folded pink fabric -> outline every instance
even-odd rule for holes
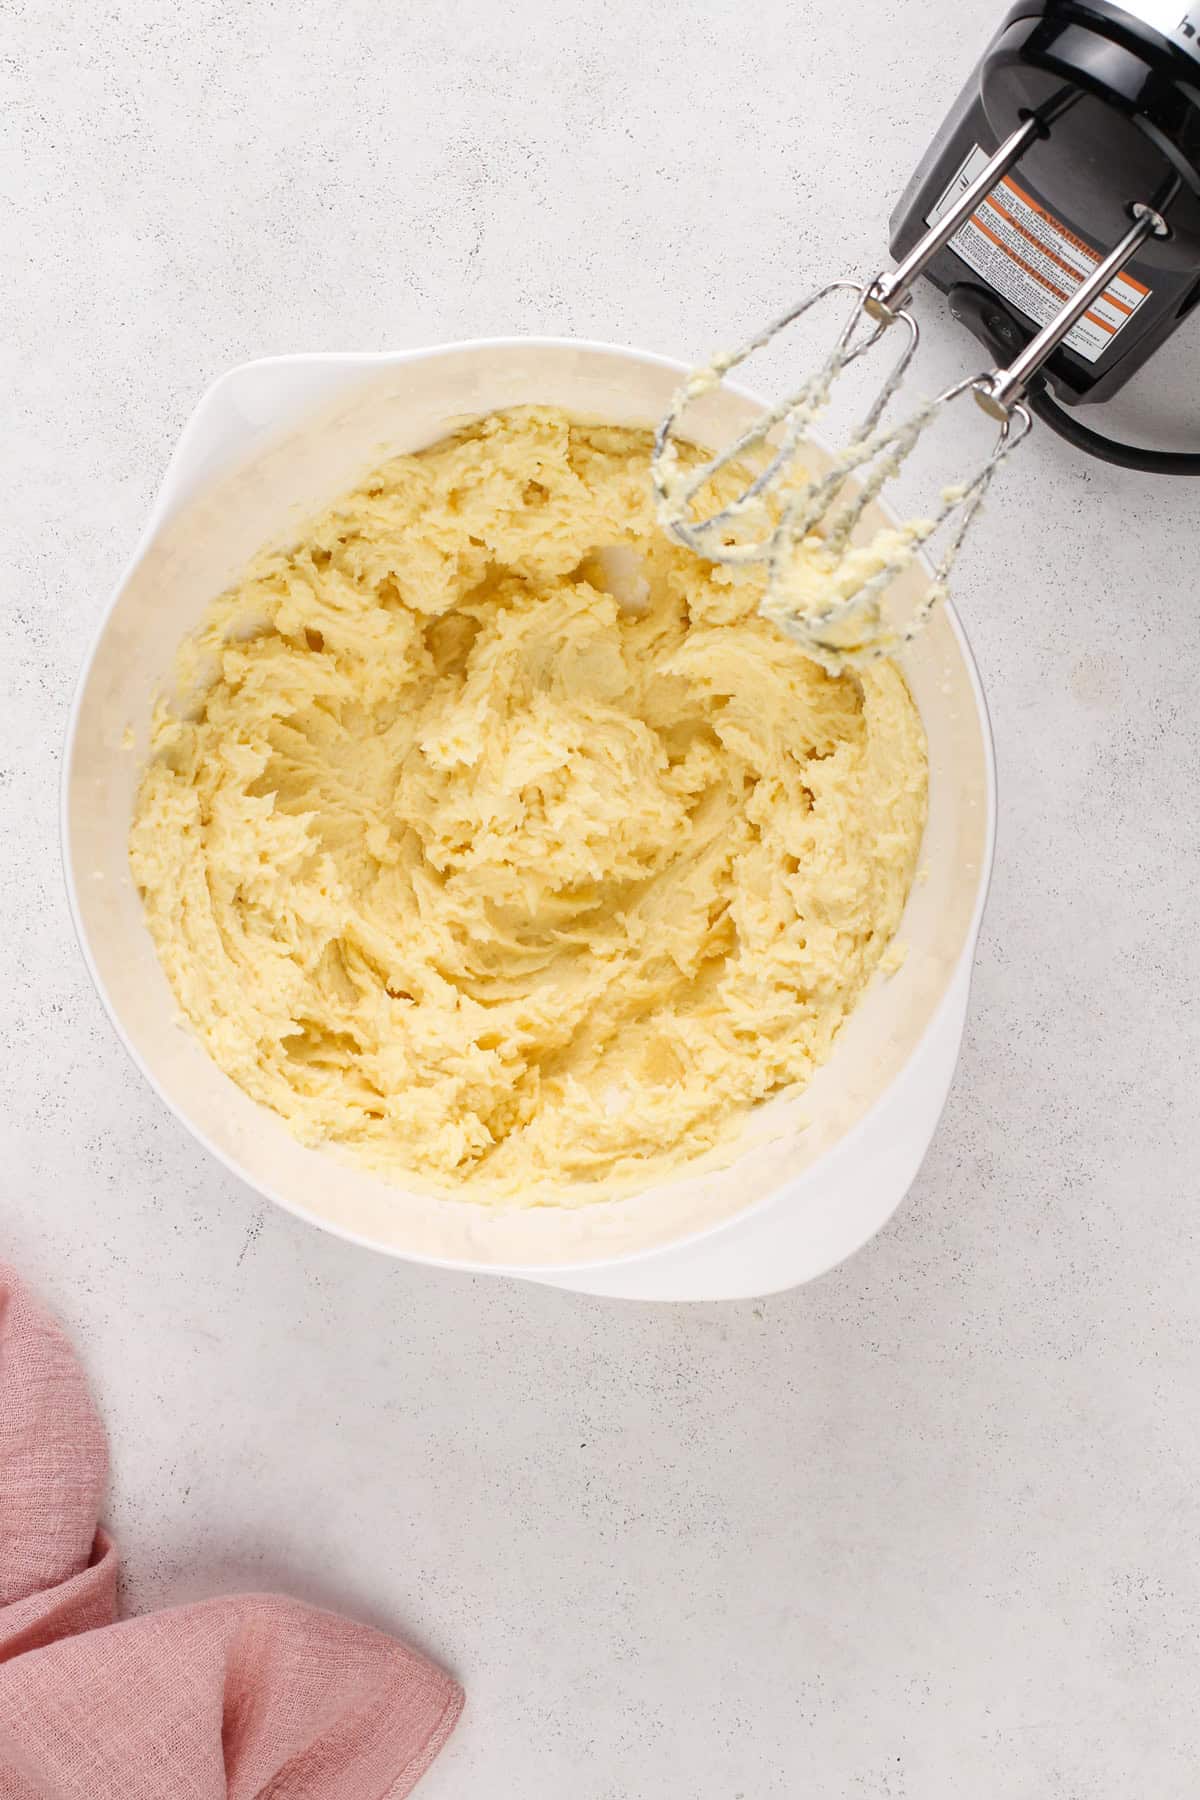
[[[433,1664],[384,1634],[276,1595],[250,1595],[219,1599],[115,1623],[116,1553],[96,1518],[108,1464],[104,1433],[76,1359],[63,1333],[33,1301],[12,1272],[0,1264],[0,1800],[394,1800],[408,1794],[450,1734],[463,1704],[461,1688]]]

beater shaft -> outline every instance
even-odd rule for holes
[[[1168,229],[1160,214],[1141,202],[1131,208],[1135,220],[1126,234],[1114,247],[1005,370],[994,370],[982,378],[975,391],[982,408],[994,417],[1006,418],[1014,403],[1024,394],[1030,381],[1096,299],[1150,236],[1167,236]]]
[[[878,275],[868,290],[864,303],[865,310],[873,317],[887,321],[907,300],[913,285],[928,265],[1020,158],[1030,143],[1041,134],[1042,127],[1036,118],[1030,117],[1001,144],[985,166],[938,222],[932,225],[891,273]]]

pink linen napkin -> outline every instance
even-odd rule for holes
[[[432,1663],[379,1632],[279,1596],[254,1594],[213,1600],[116,1623],[116,1550],[96,1519],[108,1463],[104,1433],[66,1336],[0,1263],[0,1800],[399,1800],[408,1794],[452,1731],[464,1701],[460,1687]]]

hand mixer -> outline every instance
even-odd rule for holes
[[[1200,8],[1186,10],[1182,0],[1024,0],[1011,9],[922,160],[891,219],[892,270],[867,279],[839,278],[817,287],[738,351],[720,355],[681,386],[655,438],[654,479],[662,520],[675,538],[713,562],[766,564],[768,579],[762,611],[830,667],[889,653],[913,634],[945,591],[950,569],[995,473],[1038,418],[1078,447],[1111,462],[1156,473],[1200,474],[1200,456],[1119,444],[1078,422],[1071,408],[1112,396],[1200,301]],[[823,363],[739,438],[706,461],[680,457],[680,426],[691,403],[779,333],[815,308],[845,302],[844,320]],[[869,534],[863,516],[932,424],[967,396],[997,422],[990,452],[966,478],[944,489],[928,516]],[[888,418],[920,341],[910,295],[922,275],[946,293],[951,309],[993,352],[995,366],[957,381],[898,420]],[[845,369],[897,340],[901,346],[847,444],[813,475],[806,466],[806,435],[825,410]],[[929,544],[934,579],[902,626],[888,620],[882,605],[892,582]],[[721,496],[705,516],[705,490]]]

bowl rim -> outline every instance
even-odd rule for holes
[[[278,1191],[255,1180],[175,1103],[127,1034],[93,956],[83,918],[71,849],[70,786],[82,705],[99,649],[124,589],[175,505],[178,479],[191,454],[192,440],[206,406],[224,385],[252,370],[306,366],[387,367],[428,360],[450,353],[539,349],[580,351],[636,362],[686,378],[693,366],[673,357],[604,340],[532,334],[510,334],[439,342],[397,351],[302,351],[252,358],[229,367],[203,390],[186,419],[162,475],[144,525],[112,589],[93,630],[72,693],[60,768],[58,816],[61,858],[72,925],[90,980],[127,1055],[160,1101],[209,1155],[246,1187],[303,1222],[340,1239],[389,1258],[462,1273],[498,1275],[553,1283],[561,1277],[587,1276],[671,1257],[732,1230],[771,1207],[787,1201],[792,1188],[808,1180],[818,1168],[827,1176],[854,1150],[903,1074],[955,1011],[965,1009],[995,860],[998,802],[995,747],[990,715],[976,661],[957,612],[949,599],[940,603],[964,664],[980,730],[984,768],[985,822],[975,899],[957,967],[902,1067],[845,1135],[804,1171],[729,1215],[652,1247],[579,1261],[535,1264],[502,1263],[435,1255],[398,1248],[321,1216]],[[736,395],[762,408],[763,397],[738,382],[724,383]],[[958,1023],[955,1062],[965,1023],[965,1013]],[[948,1088],[925,1145],[933,1140]]]

